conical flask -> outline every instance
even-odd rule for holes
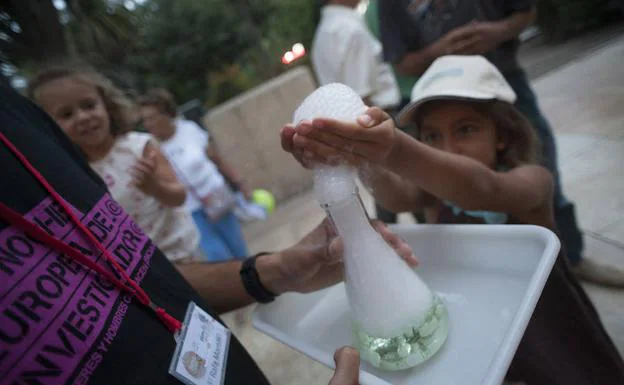
[[[371,226],[358,193],[355,170],[348,165],[333,166],[319,165],[314,171],[314,189],[317,200],[327,212],[344,244],[345,285],[351,311],[353,325],[354,343],[362,358],[377,368],[388,370],[400,370],[416,366],[433,356],[440,348],[446,339],[448,331],[448,316],[446,306],[441,300],[397,254]],[[305,99],[295,113],[294,123],[321,117],[352,121],[367,110],[361,99],[352,89],[344,85],[335,83],[319,88]]]

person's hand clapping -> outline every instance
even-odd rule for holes
[[[138,188],[146,194],[154,196],[159,187],[159,183],[156,170],[157,168],[156,155],[153,149],[148,148],[145,154],[131,167],[130,172],[132,176],[131,184]]]
[[[356,166],[366,163],[384,165],[397,143],[397,129],[391,117],[381,109],[374,107],[368,109],[365,114],[359,117],[356,122],[349,122],[320,118],[302,122],[296,126],[288,125],[282,128],[281,133],[282,148],[293,155],[304,167],[309,168],[318,163],[326,163],[333,164],[345,162]]]

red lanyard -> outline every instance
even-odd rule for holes
[[[34,238],[54,248],[108,279],[119,289],[132,295],[142,304],[153,310],[157,316],[170,331],[174,333],[181,329],[181,322],[170,315],[162,308],[154,304],[144,290],[133,280],[128,276],[126,272],[111,255],[109,251],[103,246],[78,218],[59,194],[2,132],[0,132],[0,139],[5,145],[48,192],[52,197],[65,211],[72,221],[103,254],[106,259],[117,271],[124,280],[119,279],[112,273],[71,246],[52,236],[35,224],[31,222],[19,213],[0,202],[0,218],[23,231]]]

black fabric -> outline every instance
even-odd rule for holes
[[[427,12],[417,13],[418,5],[426,2],[418,0],[384,0],[379,2],[380,39],[383,47],[384,59],[389,62],[396,63],[400,61],[405,54],[423,49],[436,41],[445,34],[456,28],[475,20],[482,21],[497,21],[505,18],[515,12],[528,10],[537,0],[452,0],[432,1]],[[485,56],[491,61],[502,71],[512,70],[518,68],[516,54],[519,44],[517,38],[501,44]]]
[[[261,253],[246,259],[243,263],[240,271],[240,275],[245,289],[250,296],[260,303],[269,303],[275,300],[276,295],[264,287],[256,269],[256,259],[260,256],[268,254],[266,253]]]
[[[507,374],[507,379],[513,381],[522,381],[532,385],[615,385],[624,384],[624,365],[621,357],[604,327],[590,299],[568,268],[564,257],[560,255],[548,279]]]
[[[36,323],[47,309],[40,307],[31,312],[6,304],[12,289],[19,290],[20,284],[16,277],[16,270],[26,259],[18,261],[6,246],[6,233],[14,230],[0,220],[0,384],[6,380],[13,384],[35,383],[39,384],[58,383],[63,367],[58,364],[81,349],[82,357],[74,357],[78,363],[66,372],[63,383],[118,384],[180,384],[167,372],[175,344],[173,336],[153,314],[135,301],[130,301],[120,325],[101,356],[91,355],[108,336],[103,332],[121,319],[113,317],[124,297],[119,296],[94,343],[84,346],[79,345],[70,333],[47,329],[35,339],[33,345],[43,340],[56,341],[49,333],[55,332],[64,337],[54,350],[50,345],[44,346],[40,355],[30,357],[26,354],[19,360],[14,360],[11,342],[19,346],[18,331],[22,332],[21,338],[30,338],[35,329],[48,327]],[[29,160],[71,205],[83,213],[89,212],[107,193],[105,185],[89,167],[85,160],[51,119],[37,107],[10,89],[0,87],[0,130]],[[162,253],[156,249],[141,285],[154,301],[178,319],[183,319],[189,301],[193,301],[217,318]],[[0,143],[0,201],[22,213],[30,212],[49,195],[5,146]],[[268,384],[267,380],[236,338],[232,335],[225,380],[225,384]],[[95,320],[100,313],[93,309],[89,311],[83,307],[84,312],[70,320],[75,324],[74,332],[79,329],[86,335],[91,329],[87,328],[89,320]],[[18,329],[15,320],[19,316],[33,327]],[[63,256],[47,255],[46,263],[61,261]],[[38,371],[18,371],[15,366],[39,367]],[[98,279],[86,274],[84,281],[88,283]],[[59,278],[55,282],[48,280],[50,287],[63,281]],[[148,240],[143,250],[154,249]],[[139,269],[135,269],[130,276],[136,277]],[[50,325],[56,319],[50,317]],[[87,356],[93,359],[87,363]]]

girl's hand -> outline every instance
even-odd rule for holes
[[[131,184],[139,189],[146,194],[153,196],[159,188],[159,181],[157,175],[156,155],[153,149],[148,148],[141,158],[140,157],[130,170],[132,177]]]
[[[146,145],[142,157],[133,165],[129,171],[132,175],[131,185],[136,187],[146,194],[153,197],[166,206],[174,207],[181,206],[184,202],[186,198],[186,192],[185,188],[178,180],[171,166],[165,157],[156,145],[150,142]]]
[[[391,117],[379,108],[374,107],[368,109],[366,113],[358,118],[356,124],[329,119],[318,118],[311,122],[307,121],[301,122],[298,126],[286,125],[281,132],[282,147],[285,151],[289,152],[305,167],[309,168],[318,163],[324,163],[333,164],[345,162],[356,166],[366,163],[384,165],[395,147],[397,140],[397,129]]]

